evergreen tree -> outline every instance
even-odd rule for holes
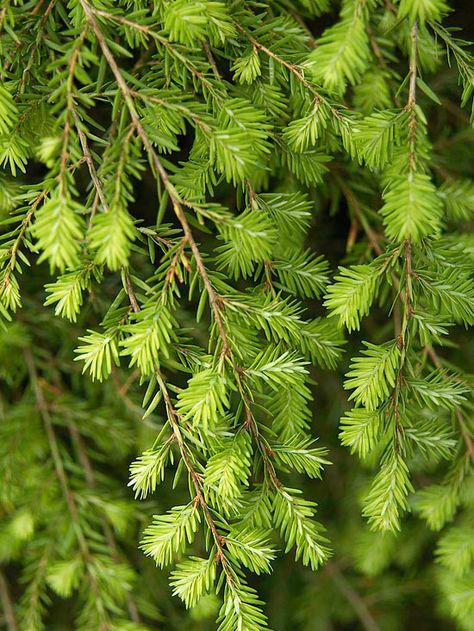
[[[0,9],[0,188],[0,592],[5,630],[141,631],[158,628],[258,631],[262,629],[410,628],[410,611],[423,615],[429,628],[474,630],[474,428],[469,326],[474,325],[473,155],[474,59],[445,0],[244,1],[182,0],[3,0]]]

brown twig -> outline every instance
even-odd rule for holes
[[[197,68],[169,41],[164,37],[149,27],[133,21],[116,14],[112,14],[106,11],[93,8],[87,5],[92,16],[98,16],[134,29],[153,38],[157,42],[168,50],[171,54],[188,68],[192,74],[204,84],[210,92],[214,93],[214,97],[219,98],[212,83],[207,79],[204,73]]]
[[[45,11],[40,20],[35,43],[32,48],[28,52],[28,58],[26,66],[22,70],[22,78],[20,83],[19,90],[23,91],[28,73],[34,62],[36,53],[39,47],[41,40],[42,32],[49,16],[55,4],[55,0],[51,0],[48,5]],[[43,0],[40,2],[38,2],[39,7],[42,4]],[[35,15],[34,9],[31,13],[32,16]],[[35,9],[39,8],[37,6]]]
[[[309,45],[313,49],[317,47],[317,42],[311,30],[306,23],[300,14],[296,11],[290,10],[289,12],[292,17],[300,26],[305,32],[308,37],[308,41]]]
[[[186,237],[183,237],[180,242],[178,248],[174,254],[169,267],[167,271],[165,283],[168,287],[172,282],[176,274],[179,261],[184,257],[184,250],[186,246],[187,242]],[[185,258],[185,263],[184,263],[188,270],[190,269],[189,264]],[[180,277],[180,273],[178,271],[178,277]]]
[[[85,134],[81,127],[81,123],[78,115],[75,109],[73,109],[73,114],[75,125],[79,138],[85,161],[88,167],[91,178],[98,196],[106,212],[108,211],[108,204],[100,181],[98,177]]]
[[[19,627],[17,625],[12,602],[7,582],[4,576],[2,571],[0,569],[0,601],[1,601],[4,614],[4,618],[6,625],[7,631],[18,631]]]
[[[303,85],[311,92],[318,103],[325,100],[316,89],[305,77],[303,73],[297,65],[287,61],[272,51],[249,34],[244,27],[237,22],[234,22],[237,28],[248,40],[255,48],[261,51],[266,55],[276,61],[280,65],[284,67],[292,73],[299,82]]]
[[[216,62],[213,55],[208,42],[204,42],[203,47],[207,57],[213,73],[216,78],[217,79],[221,79],[220,73],[219,73]]]
[[[119,395],[123,397],[127,395],[129,389],[136,380],[140,377],[140,373],[139,369],[135,369],[134,372],[133,370],[123,384],[119,387],[118,392]]]
[[[455,414],[460,427],[461,432],[466,448],[468,454],[473,464],[474,464],[474,445],[467,427],[466,424],[463,413],[458,406],[455,410]],[[425,347],[426,351],[432,360],[434,365],[439,369],[443,368],[442,367],[442,363],[439,357],[432,346]],[[446,379],[448,377],[445,375]]]
[[[403,431],[399,419],[399,395],[403,380],[403,371],[407,355],[408,337],[408,329],[411,318],[414,312],[414,304],[412,288],[412,243],[409,235],[404,241],[404,257],[405,261],[404,272],[405,280],[404,291],[399,294],[403,307],[403,314],[400,332],[395,340],[401,352],[396,382],[392,397],[395,418],[398,431]],[[416,168],[416,138],[417,124],[416,101],[417,59],[417,45],[418,27],[416,21],[411,30],[411,47],[409,69],[409,91],[406,109],[410,116],[408,125],[410,133],[409,140],[409,153],[408,160],[409,178]]]
[[[136,414],[141,410],[141,407],[137,404],[134,403],[123,389],[124,384],[122,384],[118,378],[116,370],[114,369],[111,374],[112,380],[116,389],[117,394],[120,398],[125,406],[131,413]]]
[[[374,33],[370,25],[366,25],[366,30],[369,37],[369,41],[372,49],[379,65],[383,70],[387,70],[388,66],[384,58],[381,50]],[[394,104],[398,107],[400,106],[400,102],[397,94],[393,94]]]
[[[334,177],[338,183],[350,208],[352,208],[354,215],[362,225],[365,232],[369,240],[370,245],[377,255],[381,255],[383,251],[378,239],[377,235],[373,230],[363,215],[359,202],[351,189],[337,173],[333,172]]]
[[[9,251],[9,260],[6,266],[0,289],[0,293],[10,282],[10,278],[14,271],[19,248],[34,216],[37,206],[43,201],[47,194],[47,190],[44,190],[36,197],[27,213],[22,220],[19,232]]]
[[[37,30],[37,35],[35,43],[29,52],[28,59],[26,65],[22,70],[22,78],[19,86],[20,90],[24,87],[28,70],[30,69],[33,63],[35,55],[40,43],[41,34],[48,17],[54,6],[56,0],[51,0],[46,10],[39,21],[39,26]],[[19,49],[26,43],[18,38],[15,43],[15,49],[2,67],[2,73],[7,71],[13,62],[14,56]],[[40,0],[29,14],[34,17],[45,0]],[[2,28],[4,16],[6,15],[7,7],[1,9],[0,14],[0,29]]]
[[[245,409],[246,421],[252,420],[251,429],[262,457],[266,472],[271,482],[277,489],[281,487],[273,465],[268,455],[265,444],[259,433],[258,426],[253,416],[250,400],[246,394],[241,373],[233,357],[232,349],[227,334],[222,313],[224,302],[214,289],[209,277],[201,254],[185,214],[183,203],[173,185],[142,124],[134,103],[132,91],[127,84],[95,18],[96,11],[92,9],[86,0],[79,0],[88,21],[96,36],[98,43],[115,79],[129,111],[134,126],[149,157],[153,169],[161,181],[170,198],[174,210],[193,255],[199,275],[206,291],[217,327],[222,346],[221,355],[223,359],[228,358],[233,367],[239,389]],[[302,81],[310,85],[301,75]]]
[[[363,628],[367,631],[379,631],[380,628],[373,617],[366,603],[361,597],[353,588],[349,582],[342,573],[336,563],[329,561],[325,568],[326,571],[353,609],[360,621]]]
[[[153,168],[159,176],[169,196],[178,219],[192,251],[199,273],[209,297],[215,320],[223,340],[227,339],[221,313],[221,302],[210,281],[205,266],[186,217],[181,201],[164,168],[147,135],[139,117],[133,99],[132,92],[125,81],[100,29],[94,16],[94,12],[85,0],[80,0],[81,5],[92,28],[97,38],[98,42],[121,91],[128,108],[133,123],[150,158]],[[228,346],[224,341],[223,356],[228,352]]]
[[[414,107],[416,103],[416,90],[417,68],[417,44],[418,26],[416,21],[411,30],[411,44],[410,67],[409,72],[410,76],[409,83],[409,96],[407,106],[410,110]]]
[[[159,367],[155,364],[155,377],[161,391],[167,412],[167,417],[172,431],[182,458],[193,484],[196,495],[196,500],[203,512],[207,523],[211,532],[217,551],[217,556],[222,565],[228,581],[233,581],[232,576],[229,570],[223,547],[224,539],[218,532],[216,525],[204,496],[201,479],[194,466],[187,446],[183,438],[179,421],[178,413],[175,408]],[[141,310],[135,295],[134,290],[128,272],[124,272],[125,289],[134,312],[137,313]]]
[[[410,142],[410,148],[408,161],[409,163],[409,170],[411,171],[415,170],[416,146],[417,116],[415,107],[416,105],[416,93],[417,71],[417,43],[418,27],[416,21],[411,30],[411,47],[409,71],[409,92],[406,110],[410,113],[410,117],[408,125],[410,133],[409,144]]]
[[[157,104],[169,109],[181,112],[190,119],[201,129],[208,134],[211,130],[211,127],[205,122],[195,113],[183,105],[165,100],[153,95],[145,94],[135,90],[130,89],[131,96],[138,98],[144,101]]]
[[[73,89],[75,73],[75,67],[80,58],[81,51],[81,47],[87,33],[87,29],[84,29],[78,39],[75,45],[68,64],[68,76],[66,82],[66,110],[65,121],[63,131],[62,144],[59,175],[57,176],[60,184],[62,194],[66,195],[66,174],[69,157],[68,145],[71,128],[71,122],[70,118],[74,110],[74,102]]]

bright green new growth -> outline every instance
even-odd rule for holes
[[[362,530],[352,553],[355,568],[370,577],[382,572],[396,554],[395,536],[403,536],[406,514],[413,509],[433,531],[443,530],[435,548],[439,587],[461,629],[474,629],[474,547],[472,543],[474,439],[472,383],[465,366],[445,362],[435,347],[451,347],[451,331],[474,324],[474,242],[466,225],[474,219],[474,187],[467,173],[450,173],[451,145],[472,138],[473,57],[465,43],[441,24],[450,7],[442,0],[342,0],[323,33],[317,17],[334,9],[326,0],[271,2],[52,0],[44,3],[6,2],[0,13],[0,228],[0,363],[5,354],[5,395],[0,396],[1,493],[0,562],[15,562],[20,602],[6,617],[10,631],[47,629],[51,598],[74,599],[74,627],[80,630],[141,631],[157,627],[149,586],[127,548],[130,524],[146,524],[139,548],[161,568],[170,568],[169,586],[196,618],[214,616],[220,631],[256,631],[267,628],[267,617],[252,575],[268,574],[284,553],[316,573],[325,563],[338,584],[339,560],[331,561],[333,536],[339,546],[338,524],[323,525],[318,505],[326,501],[324,471],[334,458],[313,429],[313,368],[335,371],[343,357],[344,333],[363,330],[364,346],[345,373],[348,406],[340,420],[340,442],[364,462],[358,507],[347,501],[355,519],[361,513],[373,533]],[[350,218],[345,257],[334,276],[339,249],[320,256],[315,216],[322,233],[338,207],[347,208]],[[365,603],[355,609],[365,628],[379,629]],[[129,482],[135,501],[126,493],[120,468],[133,451]],[[459,103],[443,109],[455,76],[461,86]],[[451,73],[446,95],[437,95],[436,71]],[[122,422],[118,398],[144,425]],[[142,408],[126,395],[134,381],[142,388]],[[332,621],[301,615],[322,628]],[[17,447],[20,435],[29,436],[24,453]],[[454,110],[454,122],[444,123],[443,116]],[[0,595],[9,597],[0,573]]]

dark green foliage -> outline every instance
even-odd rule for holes
[[[469,327],[474,323],[474,191],[472,177],[474,65],[469,45],[445,20],[451,8],[444,0],[364,0],[277,2],[165,0],[54,0],[35,2],[5,0],[0,7],[0,559],[1,624],[9,631],[191,629],[254,631],[265,629],[413,629],[422,615],[428,628],[474,629],[473,465],[474,433]]]

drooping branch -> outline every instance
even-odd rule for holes
[[[133,100],[133,92],[125,81],[116,61],[94,16],[94,11],[85,0],[79,0],[89,22],[126,103],[134,126],[150,159],[153,169],[160,178],[163,185],[169,196],[187,242],[193,254],[199,274],[207,293],[222,344],[221,357],[229,357],[234,372],[245,409],[245,421],[251,429],[262,457],[269,480],[279,489],[281,485],[278,480],[273,464],[270,459],[268,449],[263,439],[260,435],[257,424],[252,413],[250,400],[245,392],[240,372],[235,361],[225,326],[222,312],[224,302],[215,290],[211,282],[200,251],[186,216],[182,202],[170,180],[169,176],[153,146],[142,124]]]

